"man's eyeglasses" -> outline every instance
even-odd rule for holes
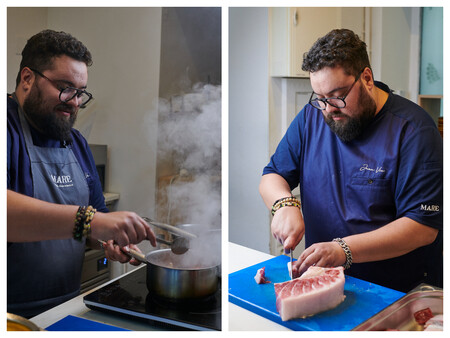
[[[55,81],[50,79],[37,70],[30,68],[33,72],[52,83],[60,92],[59,97],[60,101],[65,103],[70,101],[76,96],[81,102],[79,105],[80,108],[85,108],[87,104],[93,97],[90,93],[84,90],[68,86],[67,87],[63,87]]]
[[[312,106],[321,110],[325,110],[327,105],[328,104],[334,107],[339,108],[345,108],[346,104],[345,100],[354,86],[355,84],[359,79],[364,69],[363,69],[356,78],[355,80],[349,89],[344,95],[340,97],[322,98],[315,97],[316,93],[312,92],[309,102]]]

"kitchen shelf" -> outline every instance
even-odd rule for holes
[[[443,95],[418,95],[418,104],[424,109],[428,112],[435,122],[439,129],[442,136],[443,134],[443,119],[441,115]]]
[[[103,192],[103,195],[105,200],[105,204],[111,212],[114,208],[116,203],[119,199],[121,194],[109,192]]]

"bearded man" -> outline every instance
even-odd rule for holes
[[[77,295],[80,291],[81,271],[86,243],[99,250],[98,239],[108,240],[104,247],[107,258],[125,263],[131,260],[121,251],[136,244],[147,238],[154,247],[156,242],[154,233],[146,222],[134,212],[121,211],[108,213],[92,154],[84,137],[76,130],[72,128],[79,110],[87,105],[93,96],[86,91],[88,76],[87,69],[92,63],[91,53],[82,43],[67,33],[45,30],[31,37],[22,51],[22,59],[16,83],[16,91],[7,98],[7,300],[7,312],[30,318]]]
[[[442,288],[443,270],[442,229],[443,225],[443,143],[436,125],[430,116],[418,105],[393,93],[384,83],[374,81],[365,43],[352,30],[338,29],[330,32],[316,42],[304,57],[302,70],[309,71],[313,92],[308,103],[294,119],[263,172],[260,184],[260,192],[267,207],[272,210],[271,230],[274,237],[282,243],[286,251],[293,250],[305,235],[306,248],[292,267],[294,275],[299,275],[312,265],[327,267],[344,265],[348,275],[405,292],[424,282]],[[300,201],[291,195],[291,190],[300,185]]]

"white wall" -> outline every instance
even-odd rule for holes
[[[109,169],[106,190],[121,193],[118,209],[136,211],[142,214],[152,214],[154,205],[157,121],[157,110],[154,105],[158,96],[160,43],[161,8],[48,8],[47,13],[42,9],[19,9],[8,12],[8,24],[28,27],[18,34],[12,29],[8,29],[8,42],[24,36],[28,38],[43,28],[42,22],[47,22],[47,28],[69,32],[83,42],[92,53],[94,63],[89,69],[88,90],[93,93],[95,99],[92,105],[79,114],[80,120],[90,125],[76,125],[82,130],[87,130],[87,138],[90,143],[107,144],[109,148]],[[22,12],[34,11],[33,20],[23,20]],[[20,56],[15,59],[17,64],[11,67],[17,73]],[[10,78],[8,74],[8,91],[11,87]],[[34,21],[42,24],[37,25]]]
[[[120,199],[117,206],[119,210],[132,210],[144,215],[154,215],[155,194],[157,115],[156,103],[158,96],[159,79],[161,8],[49,8],[48,25],[51,29],[68,31],[82,41],[91,51],[94,62],[89,71],[88,90],[93,93],[95,100],[90,108],[80,114],[89,114],[94,118],[88,122],[93,125],[88,138],[89,143],[107,144],[109,149],[109,170],[107,174],[106,190],[120,193]]]
[[[268,40],[268,8],[230,8],[229,13],[229,241],[261,251],[269,253],[269,214],[263,203],[258,191],[258,187],[262,172],[269,159],[268,145],[269,139],[268,80],[269,65],[268,58],[269,51]]]
[[[21,52],[27,41],[32,35],[46,28],[47,28],[47,8],[34,7],[32,8],[25,8],[11,7],[7,9],[7,62],[7,92],[10,93],[14,92],[15,88],[15,83],[18,72],[21,59]]]
[[[75,126],[83,132],[89,143],[109,145],[108,159],[109,165],[105,190],[120,193],[120,199],[117,205],[117,210],[130,210],[150,217],[154,215],[156,185],[157,121],[157,103],[159,83],[161,20],[161,8],[62,8],[34,9],[18,8],[8,11],[8,43],[23,44],[17,49],[20,53],[27,39],[44,28],[69,32],[85,44],[93,55],[93,64],[89,69],[88,89],[94,96],[95,100],[84,111],[80,111],[78,120]],[[11,56],[8,50],[8,92],[14,90],[14,82],[19,66],[20,56]],[[140,245],[145,250],[148,245]]]
[[[231,8],[229,14],[229,240],[270,254],[270,219],[258,192],[258,185],[263,167],[266,165],[273,150],[268,146],[269,128],[278,128],[283,127],[272,120],[269,124],[268,73],[268,9],[258,8]],[[405,96],[414,98],[414,88],[418,88],[418,48],[419,21],[420,8],[387,8],[372,8],[367,17],[366,34],[372,54],[372,61],[376,80],[381,80]],[[277,95],[278,85],[297,86],[299,81],[288,79],[278,79],[272,82],[271,95]],[[298,103],[293,99],[287,105],[294,106]],[[284,92],[290,92],[295,89],[287,88]],[[292,116],[298,112],[293,110]]]
[[[393,90],[406,97],[415,101],[417,98],[420,72],[419,68],[420,54],[420,8],[404,7],[406,8],[390,7],[380,7],[376,8],[372,8],[372,25],[371,29],[372,43],[372,56],[371,60],[375,79],[384,82]]]

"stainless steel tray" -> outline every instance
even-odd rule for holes
[[[416,288],[409,292],[403,297],[367,320],[356,327],[352,330],[359,331],[381,331],[390,330],[413,331],[418,331],[423,330],[423,326],[419,325],[414,318],[414,313],[425,308],[430,308],[434,316],[443,313],[443,290],[439,288],[426,284],[421,284]]]

